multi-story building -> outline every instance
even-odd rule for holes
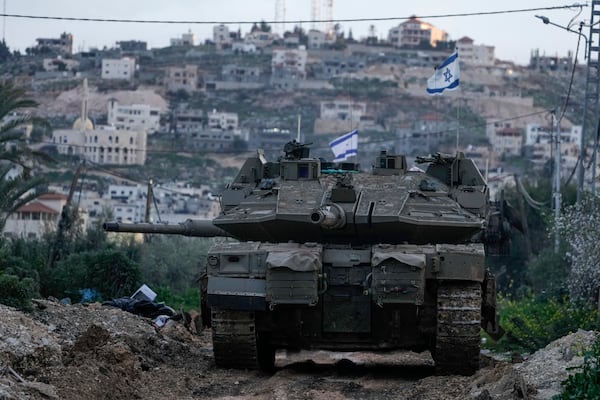
[[[495,46],[477,45],[474,44],[474,40],[466,36],[458,40],[456,44],[458,48],[460,61],[468,65],[481,66],[493,66],[495,63]]]
[[[247,33],[244,38],[244,43],[255,44],[256,48],[261,49],[272,45],[278,39],[278,35],[274,33],[270,32],[264,32],[259,30],[255,30],[257,31]]]
[[[236,113],[222,112],[218,112],[214,110],[207,115],[207,125],[209,129],[214,130],[238,130],[238,116]]]
[[[142,104],[135,104],[127,106],[119,104],[115,98],[108,101],[108,124],[115,127],[118,130],[145,130],[150,134],[157,132],[160,128],[160,108]]]
[[[322,101],[320,107],[320,118],[325,119],[336,119],[344,121],[350,121],[353,123],[358,123],[362,117],[366,114],[367,106],[366,102],[356,102],[352,100],[335,100],[331,101]]]
[[[47,58],[43,59],[43,67],[45,71],[74,71],[79,69],[80,63],[79,61],[73,59],[69,59],[61,57],[62,56],[58,56],[54,58]]]
[[[539,48],[531,51],[530,61],[529,64],[529,68],[541,71],[560,71],[567,72],[572,70],[573,62],[573,53],[570,51],[568,52],[566,57],[561,57],[557,55],[552,56],[540,55]]]
[[[15,212],[8,216],[7,220],[2,232],[4,236],[11,237],[16,237],[32,239],[40,238],[43,234],[56,231],[63,206],[66,204],[67,196],[58,194],[44,194],[36,199],[18,208]]]
[[[272,70],[271,79],[271,85],[277,87],[290,89],[296,87],[299,80],[304,80],[306,77],[306,70],[307,52],[305,46],[301,46],[297,49],[273,49],[271,66]]]
[[[501,128],[503,129],[496,130],[491,139],[492,146],[495,156],[500,159],[505,157],[518,156],[522,155],[523,143],[523,129],[519,128]]]
[[[427,44],[433,47],[436,47],[438,41],[448,41],[448,35],[444,30],[437,28],[431,24],[420,20],[416,16],[412,16],[410,19],[389,30],[388,35],[388,40],[394,47],[415,48]]]
[[[133,164],[144,165],[146,158],[147,132],[143,129],[137,130],[118,130],[114,127],[106,126],[95,127],[88,116],[88,103],[87,80],[84,80],[84,96],[81,115],[74,123],[72,129],[58,129],[52,132],[52,142],[59,154],[74,155],[101,164],[113,164],[128,165]]]
[[[205,122],[204,114],[202,110],[198,109],[186,109],[184,110],[177,110],[174,114],[173,123],[171,128],[173,132],[177,134],[194,135],[203,130]]]
[[[224,81],[243,82],[256,82],[261,81],[262,67],[258,66],[242,66],[233,64],[223,65],[222,69],[221,76]]]
[[[333,37],[324,32],[314,29],[310,29],[307,35],[308,37],[308,49],[319,49],[324,48],[334,43]]]
[[[215,152],[221,152],[232,151],[236,137],[240,137],[236,133],[230,130],[210,129],[204,129],[194,135],[194,137],[186,142],[186,146],[194,149]]]
[[[198,67],[195,65],[186,65],[182,67],[172,66],[167,68],[165,79],[165,84],[168,91],[175,92],[179,90],[183,90],[190,93],[198,90],[199,82],[199,78]]]
[[[554,156],[556,135],[556,131],[554,127],[535,124],[528,124],[526,127],[525,136],[524,151],[527,157],[536,169],[540,169]],[[567,173],[574,169],[580,153],[580,143],[582,131],[582,127],[578,125],[574,125],[567,129],[561,127],[560,138],[561,169]]]
[[[134,58],[124,57],[120,59],[102,59],[101,79],[113,79],[132,80],[134,76],[136,67],[136,62]]]
[[[73,35],[69,33],[63,32],[59,38],[36,38],[37,44],[35,47],[36,50],[50,50],[50,52],[62,55],[71,55],[73,52]]]
[[[170,45],[173,46],[194,46],[195,44],[195,34],[191,32],[191,30],[187,31],[189,32],[182,34],[183,35],[179,38],[171,38],[170,41]]]
[[[140,165],[145,165],[146,156],[147,134],[145,130],[118,130],[113,127],[105,126],[88,129],[65,129],[55,130],[52,135],[52,142],[56,147],[59,154],[70,155],[75,155],[99,164]]]
[[[222,25],[217,25],[213,27],[213,41],[219,49],[230,46],[232,44],[232,40],[230,34],[229,29],[226,25],[220,24]]]

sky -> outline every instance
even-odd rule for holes
[[[112,47],[120,40],[145,40],[150,48],[169,46],[169,40],[189,31],[194,32],[198,43],[211,38],[214,24],[188,23],[194,21],[236,22],[228,25],[231,30],[248,32],[252,22],[275,20],[275,0],[34,0],[0,0],[1,13],[40,16],[90,18],[189,21],[181,24],[153,24],[48,20],[1,17],[2,35],[10,49],[22,51],[36,44],[36,38],[56,38],[64,31],[74,35],[74,51],[87,50],[91,47]],[[433,18],[440,15],[557,7],[586,2],[582,0],[506,0],[499,2],[468,0],[333,0],[333,19],[399,18],[395,20],[354,22],[340,22],[342,31],[347,32],[350,28],[355,39],[367,36],[370,26],[374,24],[378,37],[385,38],[389,29],[404,21],[407,16],[416,15],[447,32],[453,41],[467,35],[478,44],[494,46],[496,58],[527,65],[532,50],[538,49],[543,56],[565,55],[576,50],[578,35],[561,28],[545,24],[534,15],[545,15],[554,23],[564,26],[571,24],[573,30],[578,30],[580,21],[589,21],[592,7],[585,7],[579,16],[579,7],[557,10],[543,10],[489,15]],[[285,0],[285,20],[309,21],[312,15],[311,8],[314,0]],[[304,29],[323,28],[325,24],[301,23]],[[582,41],[578,60],[583,62],[584,46]],[[320,6],[320,18],[326,18],[327,12]],[[285,29],[292,29],[295,24],[286,24]],[[589,35],[589,28],[584,28],[583,34]],[[328,0],[319,0],[324,5]]]

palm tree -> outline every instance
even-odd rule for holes
[[[33,191],[43,183],[42,177],[32,177],[32,170],[38,162],[46,162],[51,159],[47,154],[33,150],[27,146],[27,138],[23,132],[23,128],[27,129],[36,126],[43,128],[49,128],[49,124],[45,120],[20,111],[36,108],[39,104],[34,100],[25,97],[26,93],[24,89],[15,86],[10,82],[0,83],[0,230],[4,227],[7,217],[21,206],[39,195]],[[9,174],[16,167],[20,174]]]

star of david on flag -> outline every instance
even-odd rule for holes
[[[329,145],[335,157],[333,161],[336,162],[346,161],[349,157],[357,155],[358,141],[358,130],[354,130],[335,139],[329,143]]]
[[[458,52],[456,49],[455,52],[451,55],[436,69],[434,74],[427,80],[427,93],[434,95],[441,94],[445,90],[455,90],[459,85],[460,75],[460,71],[458,57]]]

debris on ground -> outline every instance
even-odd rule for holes
[[[549,399],[560,390],[560,383],[569,374],[568,367],[582,365],[582,349],[591,345],[597,333],[581,331],[564,337],[517,363],[482,356],[482,368],[473,376],[435,376],[430,353],[393,352],[382,355],[361,352],[343,353],[319,352],[277,353],[275,374],[269,375],[254,371],[218,369],[213,360],[210,330],[203,330],[200,315],[196,312],[180,313],[165,319],[159,328],[153,320],[117,308],[95,303],[70,305],[48,300],[35,300],[33,312],[24,313],[0,304],[0,399],[73,400],[82,398],[82,394],[91,399],[227,399],[231,400],[310,399],[448,399],[506,400],[511,399]]]

